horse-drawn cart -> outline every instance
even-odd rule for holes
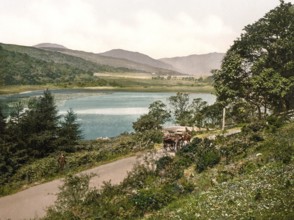
[[[191,137],[191,135],[186,131],[181,131],[171,132],[169,131],[165,133],[163,139],[163,146],[166,151],[170,150],[171,151],[177,152],[180,149],[189,143],[190,143]]]

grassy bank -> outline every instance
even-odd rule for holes
[[[49,84],[47,85],[21,85],[5,86],[1,86],[0,89],[0,95],[11,94],[19,93],[29,91],[42,90],[49,89],[53,89],[62,88],[59,86]]]
[[[293,156],[294,124],[290,123],[274,131],[265,126],[255,130],[256,126],[248,126],[240,133],[226,137],[222,136],[218,137],[214,141],[205,139],[204,140],[195,138],[192,143],[181,150],[173,157],[166,155],[155,162],[155,166],[137,166],[120,185],[114,186],[107,182],[101,190],[86,189],[83,195],[72,200],[73,197],[80,195],[75,190],[83,187],[80,183],[85,183],[86,179],[82,177],[75,182],[67,180],[65,189],[59,196],[59,201],[48,213],[47,219],[148,219],[152,220],[167,219],[260,219],[293,219],[294,213],[293,203],[294,199],[294,163]],[[155,158],[150,158],[150,162],[154,162]]]
[[[195,79],[191,77],[191,78],[178,77],[168,78],[153,77],[151,74],[137,74],[133,73],[117,74],[109,74],[101,74],[96,77],[101,81],[101,80],[106,84],[103,86],[99,85],[95,85],[95,82],[71,83],[50,84],[42,85],[26,85],[4,86],[0,86],[0,95],[17,93],[36,90],[53,89],[72,89],[77,88],[94,89],[98,89],[112,91],[126,91],[159,92],[183,92],[206,93],[213,93],[214,89],[210,82]]]
[[[58,152],[45,158],[35,160],[30,163],[25,165],[18,170],[10,179],[6,181],[6,184],[0,185],[0,196],[11,194],[37,184],[46,182],[85,170],[116,160],[133,155],[137,152],[146,150],[144,148],[137,146],[133,136],[125,134],[127,135],[121,135],[115,138],[104,140],[81,141],[78,145],[71,147],[71,152],[64,153],[66,160],[66,164],[63,170],[59,168],[57,160],[59,156]]]

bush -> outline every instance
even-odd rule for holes
[[[136,135],[136,139],[139,144],[140,142],[140,148],[143,149],[152,148],[155,143],[162,143],[163,134],[161,130],[156,130],[152,129],[154,130],[149,130],[141,132],[137,132]]]
[[[166,156],[162,157],[158,160],[156,162],[156,172],[157,174],[161,171],[167,168],[167,166],[170,166],[173,161],[173,160],[174,159],[169,156]]]
[[[192,142],[187,148],[185,147],[180,153],[180,155],[187,157],[187,159],[191,161],[195,161],[197,171],[200,172],[204,171],[207,167],[212,167],[217,164],[219,163],[221,157],[220,156],[220,152],[216,148],[213,141],[208,139],[204,139],[204,140],[197,138],[195,138]]]
[[[264,130],[266,127],[266,123],[263,121],[256,121],[258,122],[251,123],[247,125],[242,128],[242,132],[246,134],[254,132],[252,133],[254,133]]]
[[[196,163],[197,167],[197,171],[200,172],[204,171],[207,167],[212,167],[217,164],[219,163],[220,159],[220,155],[219,151],[214,148],[210,148],[205,150],[200,154]]]
[[[149,211],[157,210],[163,207],[169,203],[172,199],[172,194],[168,192],[167,193],[167,189],[149,188],[151,189],[143,189],[133,196],[132,201],[134,205],[141,215]]]
[[[202,139],[198,138],[194,138],[191,143],[186,146],[185,147],[180,149],[180,150],[177,154],[185,166],[187,167],[189,166],[196,161],[196,160],[198,149],[202,142]]]
[[[148,178],[149,177],[154,175],[154,172],[147,167],[143,165],[138,165],[128,174],[127,178],[125,178],[122,184],[125,187],[131,188],[140,189],[144,188],[146,185],[146,181]]]
[[[55,206],[48,209],[47,217],[44,219],[86,219],[88,214],[82,207],[83,204],[86,200],[88,196],[91,192],[89,189],[89,182],[92,175],[87,175],[73,176],[71,175],[64,179],[64,184],[60,188],[61,192],[58,195],[57,201],[55,202]]]
[[[275,160],[280,161],[284,163],[288,163],[292,160],[294,149],[294,124],[290,124],[285,126],[276,132],[274,136],[270,137],[270,139],[265,143],[265,147],[269,147],[271,151],[271,155]]]

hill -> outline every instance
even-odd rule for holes
[[[210,54],[194,55],[186,56],[182,57],[166,58],[159,59],[161,61],[172,66],[173,66],[174,70],[187,74],[199,76],[210,76],[211,74],[211,70],[220,68],[221,62],[225,54],[223,53],[208,53]]]
[[[33,47],[40,48],[57,48],[68,49],[62,45],[50,43],[41,43],[36,45]]]
[[[4,49],[13,52],[25,54],[33,58],[47,62],[49,62],[65,64],[69,65],[73,67],[81,69],[85,71],[100,72],[113,72],[134,71],[132,70],[127,70],[124,68],[119,69],[108,65],[104,65],[89,61],[81,58],[77,56],[73,56],[59,52],[57,51],[59,50],[63,50],[59,47],[51,47],[41,48],[22,46],[19,45],[5,44],[0,43],[0,46]]]
[[[160,68],[173,70],[174,68],[170,65],[160,61],[152,58],[149,56],[138,52],[134,52],[120,49],[115,49],[102,53],[100,53],[100,55],[116,58],[129,60],[130,61],[155,67]]]
[[[72,56],[78,57],[83,59],[100,65],[104,65],[111,66],[117,68],[125,68],[138,71],[139,72],[144,72],[155,73],[159,75],[180,75],[181,73],[171,69],[167,69],[167,67],[171,68],[171,66],[155,60],[145,55],[133,52],[124,53],[124,55],[128,54],[125,58],[121,52],[120,54],[111,52],[107,52],[100,54],[82,51],[66,49],[58,48],[45,48],[49,50],[55,51]],[[136,55],[141,55],[136,59]]]
[[[16,52],[7,50],[0,46],[0,84],[3,85],[35,85],[51,83],[62,82],[73,82],[78,75],[86,74],[91,76],[91,73],[64,63],[47,62],[43,60],[32,57],[25,53]]]
[[[39,48],[5,44],[0,43],[0,55],[1,59],[0,66],[0,83],[3,85],[34,85],[52,83],[72,83],[95,82],[98,86],[101,82],[95,77],[93,77],[94,72],[129,72],[134,70],[123,68],[117,68],[110,66],[102,65],[77,57],[50,50],[46,50]]]

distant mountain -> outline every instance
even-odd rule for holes
[[[36,45],[33,47],[42,48],[53,48],[68,49],[62,45],[50,43],[41,43]]]
[[[138,52],[134,52],[120,49],[115,49],[99,54],[101,55],[115,58],[124,59],[138,63],[155,67],[160,68],[173,70],[174,68],[170,65],[155,59],[151,58],[151,57],[144,54]]]
[[[225,54],[223,53],[208,53],[210,54],[195,55],[185,56],[183,57],[165,58],[159,60],[174,67],[174,70],[177,71],[187,74],[192,75],[199,76],[210,76],[211,74],[211,70],[220,68],[222,60]]]
[[[55,63],[67,64],[71,66],[85,71],[96,72],[139,72],[146,73],[144,72],[154,73],[158,75],[175,75],[188,74],[198,76],[209,76],[212,69],[220,68],[221,62],[224,56],[224,53],[214,53],[199,55],[192,55],[184,57],[165,58],[157,60],[152,58],[149,56],[141,53],[118,49],[111,50],[103,53],[95,53],[73,50],[67,48],[62,45],[50,43],[42,43],[31,47],[2,44],[2,47],[7,50],[16,52],[25,53],[34,58],[48,62],[52,61]]]
[[[94,53],[74,50],[58,48],[45,48],[49,50],[55,51],[72,56],[78,57],[83,59],[100,65],[104,65],[111,66],[117,68],[125,68],[131,70],[135,70],[138,72],[144,72],[155,73],[159,75],[179,75],[182,73],[173,70],[171,66],[160,61],[153,59],[146,55],[134,52],[125,51],[120,53],[120,57],[117,52],[107,52],[98,54]],[[122,56],[122,54],[128,54],[128,59]],[[137,54],[139,58],[135,58]]]
[[[37,44],[36,47],[80,58],[87,61],[101,65],[111,66],[115,68],[125,68],[130,70],[134,70],[138,72],[144,72],[155,73],[161,75],[177,75],[186,74],[198,76],[207,76],[211,75],[211,70],[220,68],[221,62],[224,56],[224,53],[213,53],[198,55],[192,55],[183,57],[165,58],[157,60],[147,55],[138,52],[134,52],[121,49],[115,49],[101,53],[94,53],[74,50],[68,49],[61,45],[48,43]]]

